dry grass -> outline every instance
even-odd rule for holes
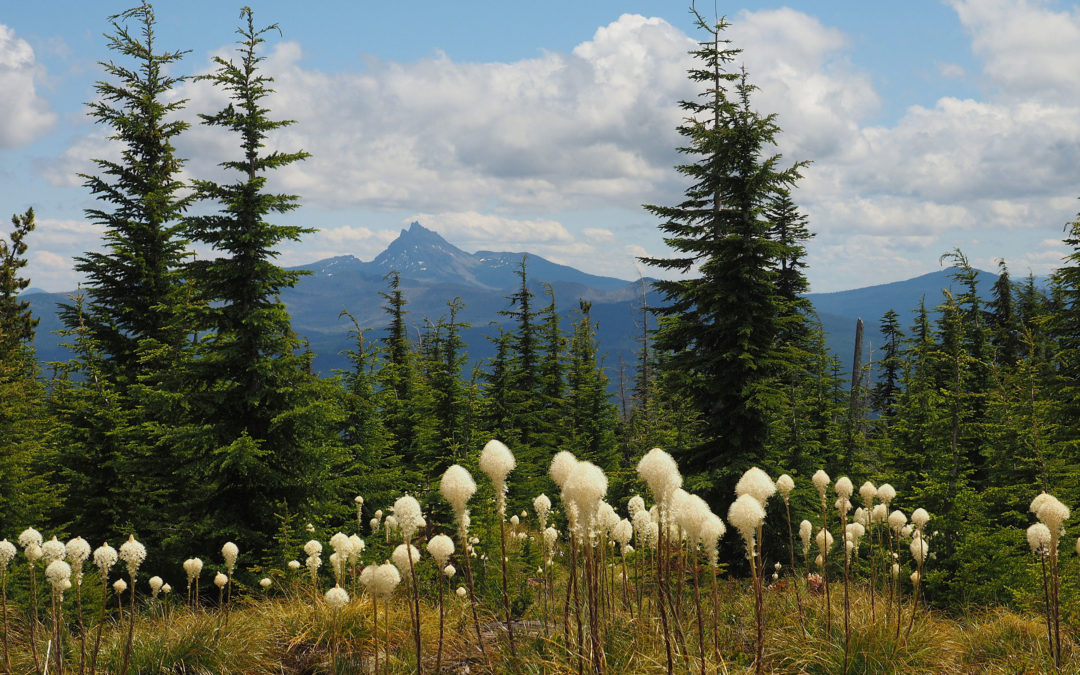
[[[312,608],[309,595],[287,594],[266,599],[250,598],[237,603],[226,622],[220,614],[155,603],[142,607],[132,650],[132,672],[184,674],[239,673],[288,675],[373,672],[374,642],[370,599],[355,599],[336,614],[324,605]],[[1043,620],[1038,616],[1025,616],[1003,609],[989,609],[954,619],[920,609],[909,637],[906,633],[910,604],[906,602],[900,638],[895,635],[895,614],[887,619],[881,601],[873,621],[865,588],[854,590],[848,673],[1035,673],[1052,671]],[[533,605],[515,630],[519,659],[511,660],[494,604],[480,615],[489,658],[479,655],[467,602],[448,594],[442,669],[447,673],[575,673],[579,667],[572,633],[569,643],[563,638],[561,594],[545,632],[538,605]],[[766,671],[778,673],[841,673],[844,655],[841,595],[834,594],[833,633],[826,634],[820,596],[810,596],[803,630],[793,595],[782,585],[766,591]],[[744,673],[753,671],[754,637],[753,598],[747,583],[722,581],[716,627],[721,650],[713,650],[711,601],[705,594],[707,673]],[[615,611],[604,619],[603,638],[608,673],[665,673],[666,659],[660,624],[646,599],[644,618],[628,613],[617,599]],[[415,673],[408,609],[402,587],[390,605],[390,648],[383,652],[385,621],[380,602],[380,672]],[[696,616],[690,585],[685,585],[679,622],[686,641],[676,645],[676,671],[684,673],[699,673]],[[424,670],[434,673],[438,638],[438,604],[430,597],[421,607]],[[124,634],[122,625],[112,622],[105,626],[98,672],[111,673],[118,671]],[[13,625],[13,673],[34,672],[24,626]],[[1080,672],[1080,651],[1066,638],[1062,672]],[[67,671],[77,673],[79,646],[70,636],[65,646]]]

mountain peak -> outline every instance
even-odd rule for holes
[[[471,278],[470,268],[477,264],[472,256],[451,244],[440,235],[414,221],[381,253],[372,261],[373,265],[384,273],[395,270],[407,277],[435,280],[448,280],[461,276]]]

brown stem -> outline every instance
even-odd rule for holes
[[[505,614],[511,654],[512,659],[516,659],[516,651],[512,626],[510,600],[508,591],[507,570],[507,562],[504,511],[500,510],[499,517],[500,531],[502,584]]]
[[[374,657],[374,665],[373,674],[378,675],[379,671],[378,622],[378,611],[376,594],[372,593],[371,596],[373,615]]]
[[[421,645],[420,622],[419,595],[418,583],[411,553],[412,547],[408,538],[404,540],[405,546],[405,550],[409,563],[411,582],[411,587],[414,608],[413,621],[414,635],[417,669],[417,675],[422,675],[422,658]]]
[[[694,585],[695,601],[697,612],[698,640],[699,644],[700,671],[702,675],[706,674],[705,664],[704,627],[700,591],[699,572],[696,559],[692,561],[692,570]]]
[[[439,578],[443,575],[437,571],[436,574],[436,581],[439,591],[439,640],[437,654],[437,660],[435,672],[440,674],[444,636],[444,596],[443,581]]]
[[[38,653],[36,642],[36,625],[38,621],[38,608],[36,586],[36,566],[30,562],[31,585],[32,613],[30,623],[30,635],[31,649],[35,666],[35,673],[41,673],[41,662]]]
[[[827,507],[824,495],[822,495],[823,530],[825,531],[824,539],[827,545],[823,547],[822,558],[822,566],[825,588],[825,599],[827,622],[827,635],[831,640],[831,601],[828,564],[828,552],[829,548],[827,544],[828,531],[827,528]]]
[[[104,623],[108,594],[107,573],[101,575],[103,588],[101,610],[97,627],[95,641],[91,659],[91,675],[95,675],[97,658],[99,651],[102,632],[102,628]]]
[[[795,564],[794,544],[789,502],[787,498],[784,499],[787,523],[789,534],[789,547],[791,570],[793,578],[792,581],[796,597],[800,621],[800,625],[805,633],[806,631],[803,610],[799,590],[798,577]]]
[[[133,638],[135,615],[135,575],[133,571],[130,575],[131,580],[130,589],[129,631],[123,654],[123,663],[121,671],[121,675],[126,675],[128,668],[130,655],[130,651]]]
[[[76,590],[78,621],[80,637],[80,662],[79,671],[80,675],[84,675],[85,669],[86,654],[85,647],[85,629],[83,615],[83,610],[81,600],[81,591],[82,575],[80,571],[77,581]]]
[[[6,586],[7,570],[6,566],[0,570],[0,601],[2,601],[3,625],[3,644],[5,673],[11,673],[9,653],[8,620],[7,622],[6,593]]]
[[[663,553],[665,521],[663,507],[660,511],[660,521],[658,529],[657,550],[657,596],[664,634],[667,663],[667,675],[673,675],[674,667],[670,633],[668,622],[667,611],[665,604],[664,561],[665,557]]]
[[[483,643],[478,617],[477,606],[477,602],[474,589],[468,540],[467,531],[461,528],[460,535],[462,553],[465,563],[465,574],[470,597],[471,611],[473,617],[478,646],[484,659],[487,660],[486,650]]]
[[[847,550],[848,535],[847,534],[847,514],[845,510],[841,515],[842,552],[844,556],[844,626],[845,636],[844,653],[843,672],[847,673],[847,665],[849,657],[850,643],[850,611],[849,592],[850,570],[850,557]]]

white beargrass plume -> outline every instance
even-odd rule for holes
[[[40,547],[43,543],[43,538],[40,532],[31,527],[26,529],[19,535],[18,540],[19,546],[25,549],[33,545]]]
[[[438,534],[431,538],[427,545],[427,550],[436,562],[437,567],[441,569],[447,565],[450,557],[455,552],[455,546],[453,540],[445,534]]]
[[[418,530],[426,526],[426,522],[423,517],[420,505],[416,499],[407,494],[397,500],[393,506],[394,516],[405,540],[411,540]]]
[[[783,474],[779,477],[778,477],[775,484],[776,490],[781,496],[785,502],[789,501],[790,493],[794,488],[794,480],[787,474]]]
[[[886,483],[878,487],[877,492],[877,497],[880,502],[882,502],[887,511],[896,494],[896,490],[890,484]]]
[[[383,522],[384,526],[385,540],[388,545],[390,542],[390,536],[393,531],[397,531],[399,529],[396,516],[392,515],[387,515]]]
[[[911,521],[919,532],[923,531],[930,518],[928,512],[922,508],[917,508],[912,514]]]
[[[907,522],[907,517],[901,510],[895,510],[888,516],[888,525],[895,535],[901,535],[903,529]]]
[[[410,562],[409,557],[411,553],[411,564],[415,565],[420,559],[420,552],[415,546],[403,544],[399,544],[394,550],[391,556],[391,560],[398,569],[402,576],[408,583],[410,567]]]
[[[912,515],[912,520],[917,522],[917,528],[914,532],[910,547],[910,552],[917,565],[917,570],[912,574],[913,590],[912,613],[906,635],[909,636],[912,629],[915,615],[917,610],[924,564],[928,553],[928,545],[923,535],[922,528],[929,519],[927,512],[919,508]]]
[[[765,512],[760,502],[750,494],[744,493],[737,498],[729,508],[727,521],[738,531],[744,542],[747,558],[751,563],[753,573],[757,575],[756,554],[756,536],[757,530],[764,520]]]
[[[269,577],[265,577],[259,580],[259,584],[261,588],[262,588],[264,592],[268,590],[272,585],[272,581]]]
[[[861,539],[866,533],[866,527],[860,522],[853,522],[848,524],[846,530],[847,538],[853,545],[853,552],[857,560],[858,557],[858,552],[860,545]]]
[[[865,481],[859,489],[859,494],[863,501],[864,507],[869,511],[872,507],[873,501],[877,496],[877,488],[869,481]]]
[[[539,528],[542,532],[547,526],[547,521],[551,508],[551,500],[544,494],[539,494],[533,501],[533,508],[537,515],[540,526]]]
[[[777,490],[776,485],[766,472],[757,467],[753,467],[744,473],[735,486],[736,497],[747,494],[755,498],[764,508],[767,501]]]
[[[58,541],[57,537],[53,535],[52,539],[46,542],[41,545],[41,553],[42,563],[46,568],[53,562],[62,559],[65,555],[66,549],[63,542]]]
[[[148,584],[151,590],[153,600],[157,598],[164,584],[164,580],[159,576],[153,576],[148,580]]]
[[[381,526],[381,522],[379,518],[372,517],[369,522],[369,527],[372,534],[378,533],[377,532]]]
[[[506,445],[492,438],[484,447],[479,458],[479,468],[486,474],[492,482],[496,496],[497,512],[499,519],[505,519],[505,512],[506,480],[508,475],[517,465],[513,455]]]
[[[335,610],[337,610],[345,606],[349,601],[349,597],[347,591],[339,586],[337,585],[327,591],[325,595],[325,600],[328,606]]]
[[[224,588],[228,582],[228,577],[223,573],[219,572],[214,575],[213,583],[219,588],[219,592],[224,590]]]
[[[553,458],[549,468],[549,474],[553,481],[561,490],[577,462],[573,454],[567,451],[559,451]]]
[[[227,625],[229,610],[231,607],[231,590],[232,586],[231,581],[239,552],[238,546],[234,543],[230,541],[224,544],[221,551],[226,567],[228,585],[228,589],[226,599],[226,623]]]
[[[652,448],[639,462],[637,466],[637,472],[641,478],[649,487],[658,505],[662,505],[661,510],[662,520],[665,516],[662,511],[672,493],[682,485],[682,478],[675,460],[666,452],[659,448]]]
[[[293,559],[288,562],[287,566],[290,570],[295,572],[301,569],[302,565],[299,560]]]
[[[119,596],[127,590],[128,586],[125,580],[121,578],[113,582],[112,586],[115,594]]]
[[[812,524],[807,520],[803,520],[800,524],[799,535],[802,541],[804,554],[804,557],[808,557],[811,546],[811,541],[813,532],[812,529]]]
[[[639,495],[635,494],[628,500],[627,505],[628,513],[632,522],[638,513],[646,510],[644,499]]]
[[[1054,634],[1051,646],[1055,657],[1055,663],[1060,670],[1061,664],[1060,617],[1060,604],[1059,600],[1060,588],[1057,551],[1059,538],[1063,531],[1063,522],[1069,518],[1070,513],[1069,508],[1053,496],[1043,492],[1032,501],[1030,509],[1043,524],[1050,530],[1050,541],[1048,549],[1048,560],[1050,584],[1049,600],[1052,607],[1052,621],[1054,628]]]
[[[621,555],[626,556],[625,550],[633,536],[633,527],[629,520],[621,519],[612,532],[613,540],[619,544]]]
[[[358,494],[354,499],[354,504],[356,505],[357,513],[357,526],[358,532],[362,527],[362,511],[364,502],[364,498]]]
[[[828,530],[820,529],[815,537],[815,541],[819,551],[819,555],[824,559],[834,543],[834,538]]]
[[[857,507],[853,516],[852,521],[858,523],[864,527],[864,528],[868,526],[869,521],[868,512],[862,507]]]
[[[1027,541],[1031,549],[1032,553],[1038,555],[1042,558],[1048,551],[1051,537],[1049,528],[1044,523],[1034,523],[1027,529],[1026,534]],[[1080,550],[1080,540],[1078,540],[1078,550]]]

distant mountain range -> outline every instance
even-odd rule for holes
[[[352,346],[347,335],[353,324],[340,313],[350,311],[362,328],[369,329],[368,340],[383,335],[388,321],[379,292],[387,290],[386,275],[395,270],[400,274],[410,328],[414,335],[422,332],[426,320],[435,321],[448,312],[447,303],[458,296],[465,304],[457,319],[472,325],[463,335],[472,362],[477,363],[493,355],[495,345],[487,338],[498,334],[497,324],[506,320],[497,313],[510,307],[507,297],[519,287],[518,271],[524,255],[530,286],[537,295],[536,309],[547,304],[542,284],[551,284],[566,331],[577,315],[578,299],[590,300],[601,350],[613,387],[617,385],[620,363],[631,378],[641,323],[642,282],[592,275],[529,253],[481,251],[470,254],[456,247],[436,233],[414,222],[370,263],[349,255],[332,257],[296,268],[313,272],[281,295],[291,314],[294,330],[309,341],[317,370],[325,374],[348,366],[341,352]],[[842,364],[849,365],[856,321],[860,316],[866,324],[866,340],[872,345],[881,344],[877,328],[881,316],[891,307],[901,314],[903,325],[910,323],[910,313],[924,296],[930,308],[941,303],[942,289],[950,287],[947,269],[904,281],[832,293],[813,293],[809,296],[824,324],[830,347],[840,355]],[[41,362],[65,360],[69,356],[55,332],[60,326],[55,303],[67,301],[67,294],[29,290],[24,294],[41,320],[35,342]],[[988,294],[997,275],[979,272],[981,289]],[[661,298],[649,287],[645,298],[649,306],[659,306]]]

